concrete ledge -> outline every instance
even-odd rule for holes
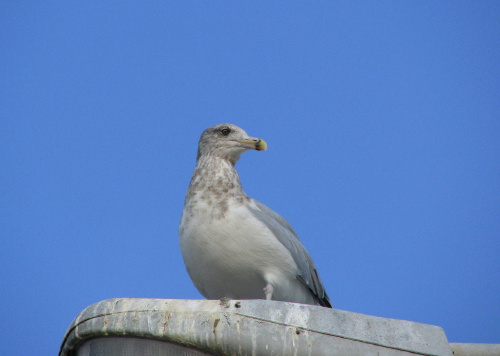
[[[60,353],[61,356],[77,355],[76,350],[88,341],[104,337],[121,337],[151,339],[181,346],[215,355],[384,355],[453,355],[444,331],[440,327],[407,321],[382,318],[339,310],[300,304],[260,300],[183,300],[122,298],[105,300],[92,305],[81,312],[71,324],[64,338]]]
[[[453,352],[454,356],[500,356],[500,344],[490,344],[468,343],[450,343],[451,348]]]

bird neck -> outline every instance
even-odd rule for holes
[[[236,196],[246,196],[242,189],[239,177],[233,163],[226,159],[215,156],[201,156],[198,160],[189,188],[190,192],[198,191],[203,195],[212,199],[227,199],[227,197]]]

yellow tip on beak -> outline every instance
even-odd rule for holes
[[[255,149],[259,151],[263,151],[267,150],[267,144],[263,139],[259,139],[255,146]]]

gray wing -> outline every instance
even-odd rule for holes
[[[298,236],[288,222],[280,215],[265,205],[257,201],[252,199],[257,207],[249,206],[250,211],[271,230],[276,237],[290,252],[294,260],[298,267],[300,272],[297,277],[313,294],[317,299],[320,305],[328,307],[332,307],[316,269],[315,265],[309,254],[298,238]]]

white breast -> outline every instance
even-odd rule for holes
[[[217,219],[212,219],[213,209],[201,201],[196,203],[189,217],[183,214],[180,229],[180,247],[188,272],[196,287],[206,298],[215,299],[225,297],[237,299],[265,299],[263,288],[270,282],[274,288],[273,299],[301,302],[309,302],[310,294],[296,278],[298,269],[289,252],[274,236],[270,230],[261,222],[254,217],[244,204],[238,202],[234,199],[229,199],[229,206],[223,218]]]

